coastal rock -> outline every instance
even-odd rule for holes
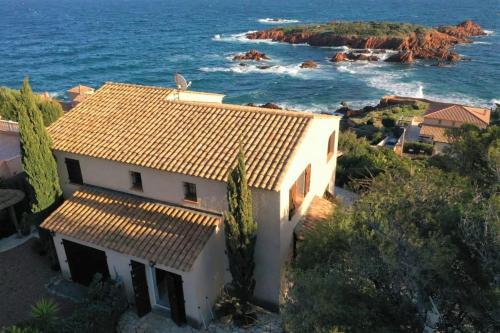
[[[460,56],[452,50],[456,44],[471,43],[468,37],[486,34],[479,25],[469,20],[454,26],[444,26],[436,28],[417,27],[413,32],[394,34],[393,36],[379,35],[370,36],[344,33],[340,34],[333,33],[328,27],[321,31],[321,24],[313,27],[305,26],[300,26],[295,29],[285,29],[277,28],[249,33],[245,36],[249,39],[267,39],[294,44],[308,44],[312,46],[331,46],[335,47],[346,46],[353,49],[366,50],[393,50],[399,52],[389,57],[386,61],[410,63],[417,59],[432,59],[442,61],[451,62],[460,60]],[[345,52],[339,52],[330,61],[339,62],[349,60],[359,60]],[[329,25],[333,28],[338,25],[347,23],[331,22],[325,26]],[[364,55],[360,59],[371,61],[377,60]],[[369,52],[372,57],[375,52]]]
[[[256,107],[272,109],[280,110],[283,109],[283,108],[273,103],[269,102],[261,105],[257,105],[253,103],[248,103],[247,106]]]
[[[332,62],[342,62],[348,60],[348,58],[347,53],[343,52],[339,52],[335,54],[331,59]]]
[[[486,35],[482,28],[477,24],[470,20],[467,20],[455,26],[444,26],[439,28],[438,30],[443,33],[462,39],[468,38],[469,37]]]
[[[250,60],[259,61],[266,60],[270,60],[270,58],[264,53],[260,52],[256,50],[251,50],[243,54],[236,55],[233,57],[233,61],[241,61]]]
[[[299,66],[302,68],[317,68],[318,66],[318,65],[315,61],[311,60],[308,60],[304,62]]]
[[[390,56],[385,60],[388,62],[397,62],[405,64],[409,64],[413,62],[414,61],[413,52],[411,51],[401,51]]]
[[[331,59],[332,62],[341,62],[349,60],[352,61],[378,61],[381,59],[380,58],[374,55],[370,54],[366,54],[362,53],[360,54],[352,52],[347,53],[343,52],[336,53]]]

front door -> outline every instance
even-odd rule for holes
[[[158,305],[169,308],[172,320],[179,325],[186,323],[186,317],[184,301],[182,277],[180,275],[156,268],[154,269],[156,285],[156,301]]]
[[[110,276],[108,268],[106,255],[104,251],[100,250],[73,242],[67,240],[63,240],[63,243],[72,280],[77,283],[87,286],[91,283],[95,274],[100,273],[105,280]]]
[[[135,300],[138,316],[141,317],[150,312],[151,308],[149,292],[147,282],[145,264],[131,260],[130,267],[131,265],[131,273],[132,283],[134,291],[135,296]]]

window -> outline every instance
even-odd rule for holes
[[[308,193],[310,188],[311,168],[310,163],[306,168],[301,174],[292,186],[289,191],[289,216],[288,218],[290,221],[300,207],[304,199]]]
[[[195,202],[197,202],[197,195],[196,184],[191,183],[187,182],[184,182],[184,199],[188,201]]]
[[[140,173],[138,172],[130,171],[131,183],[131,189],[138,191],[143,191],[142,178]]]
[[[335,147],[335,130],[330,136],[328,140],[327,158],[327,160],[330,160],[334,153]]]
[[[83,184],[83,180],[80,166],[79,161],[74,159],[66,158],[65,161],[67,169],[68,175],[68,176],[70,183],[79,184]]]

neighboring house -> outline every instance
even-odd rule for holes
[[[52,233],[63,276],[87,285],[96,271],[122,281],[130,302],[135,303],[140,316],[153,309],[168,310],[177,323],[189,322],[195,327],[210,320],[212,307],[223,286],[231,280],[225,250],[222,213],[227,210],[226,191],[228,173],[236,166],[236,159],[240,145],[245,154],[249,185],[253,199],[254,217],[258,225],[255,255],[255,301],[272,309],[278,309],[284,265],[293,253],[294,230],[314,199],[334,190],[338,135],[340,117],[328,115],[222,104],[223,95],[180,91],[165,88],[115,83],[107,83],[49,127],[62,187],[67,201],[41,225]]]
[[[420,125],[419,139],[424,142],[429,143],[434,145],[434,153],[440,153],[451,142],[446,134],[446,130],[452,128],[458,128],[465,124],[472,124],[480,128],[486,128],[490,121],[490,115],[491,111],[487,109],[447,103],[431,102],[429,108],[426,112]]]
[[[8,178],[22,172],[22,167],[20,146],[19,127],[17,122],[0,119],[0,178]]]
[[[94,93],[94,89],[90,87],[82,85],[77,85],[67,91],[70,98],[71,103],[71,107],[74,107],[85,100],[88,96]]]

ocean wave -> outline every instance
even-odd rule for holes
[[[248,31],[243,33],[229,34],[231,35],[217,34],[212,37],[213,42],[214,41],[222,42],[226,42],[249,43],[259,43],[274,44],[278,44],[278,42],[273,41],[269,39],[249,39],[245,36],[250,33],[257,32],[254,30],[252,31]]]
[[[492,35],[496,32],[493,30],[488,30],[484,29],[485,30],[483,30],[485,34],[486,32],[486,35]]]
[[[261,65],[248,64],[243,66],[239,64],[235,64],[228,67],[203,67],[199,68],[200,71],[213,73],[214,72],[231,72],[239,74],[259,73],[266,74],[284,75],[293,76],[297,76],[302,75],[311,70],[300,68],[300,64],[282,65],[272,65],[268,66],[260,67]]]
[[[489,45],[493,45],[492,44],[491,42],[478,41],[474,41],[473,44]]]
[[[292,19],[274,18],[266,18],[262,19],[258,19],[257,21],[264,24],[282,24],[297,23],[301,21],[294,19]]]

